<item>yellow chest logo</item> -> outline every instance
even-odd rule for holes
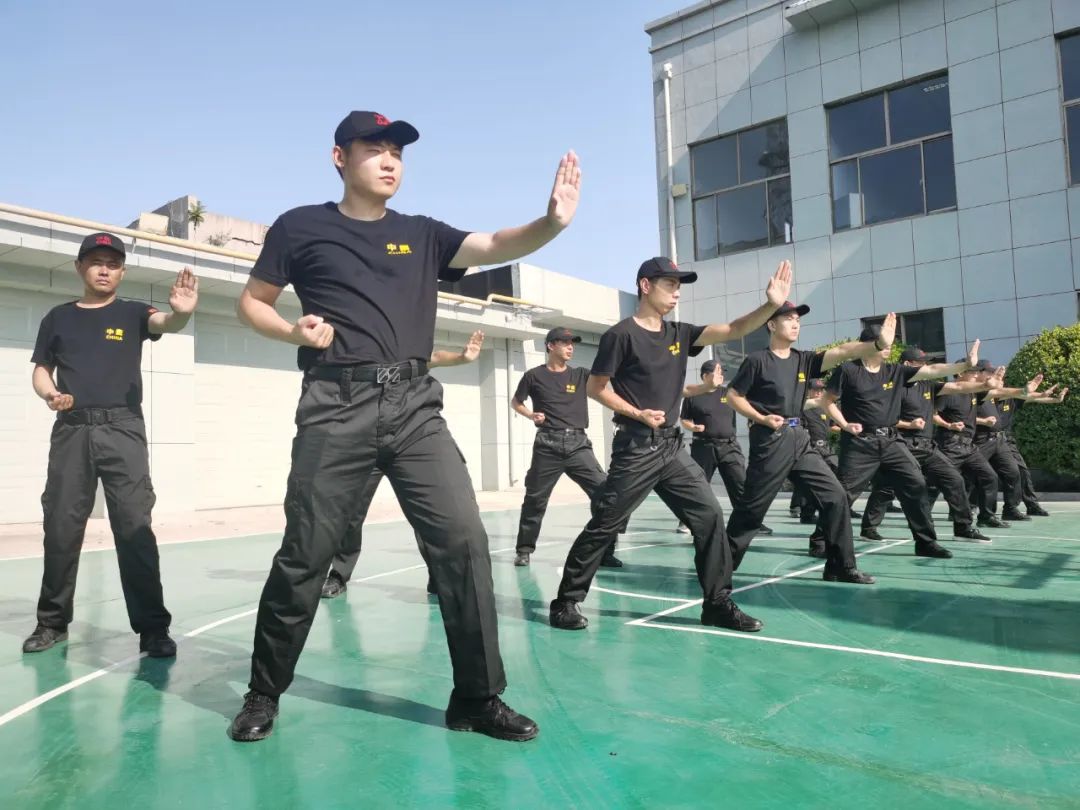
[[[1002,408],[1002,410],[1006,412],[1010,411],[1010,406],[1008,405],[1003,405]]]
[[[567,384],[565,388],[566,392],[569,393],[576,393],[576,385],[574,384]]]
[[[677,341],[669,346],[668,349],[672,356],[676,356],[680,354],[681,350],[681,342]]]
[[[972,405],[977,405],[977,399],[976,397],[972,397],[970,401]]]
[[[892,380],[882,384],[883,390],[892,390],[895,386],[895,384]]]
[[[798,382],[805,382],[806,378],[805,373],[800,371],[797,378]]]
[[[124,329],[120,328],[106,328],[105,333],[105,339],[113,341],[123,341],[124,337]]]
[[[823,421],[827,421],[828,417],[827,414],[823,413],[821,414],[820,415],[820,419]]]
[[[728,400],[727,396],[722,396],[720,400],[721,403],[726,403],[729,401]]]
[[[924,392],[923,397],[926,400],[930,400],[932,397],[931,392],[927,391],[928,392]]]
[[[387,243],[386,247],[387,251],[387,255],[407,255],[411,254],[411,249],[410,245],[406,244]]]

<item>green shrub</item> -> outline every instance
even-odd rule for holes
[[[1030,404],[1020,409],[1015,419],[1014,432],[1017,442],[1029,465],[1058,475],[1080,476],[1080,383],[1080,323],[1046,330],[1023,346],[1010,362],[1006,374],[1006,383],[1011,386],[1022,386],[1034,375],[1041,372],[1045,375],[1044,387],[1055,384],[1070,388],[1070,393],[1062,405]]]

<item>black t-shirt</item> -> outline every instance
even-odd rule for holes
[[[638,325],[632,316],[612,326],[601,338],[591,374],[610,377],[613,391],[637,409],[663,410],[666,415],[664,427],[676,426],[685,380],[688,357],[698,355],[703,348],[693,345],[705,329],[701,326],[664,321],[661,331],[652,332]],[[635,425],[641,423],[617,413],[612,420],[617,424]]]
[[[813,442],[823,441],[827,443],[829,438],[831,422],[826,412],[820,408],[804,408],[802,414],[803,420]]]
[[[934,432],[933,417],[935,409],[935,400],[945,384],[942,380],[921,380],[909,384],[904,389],[899,419],[905,421],[913,421],[919,418],[924,419],[925,423],[923,430],[902,430],[902,434],[909,436],[932,436]]]
[[[583,429],[588,427],[588,405],[586,389],[589,373],[587,369],[579,367],[569,367],[561,372],[554,372],[545,365],[526,370],[519,383],[513,398],[523,404],[528,397],[532,400],[532,411],[545,414],[546,419],[541,427]]]
[[[883,363],[876,372],[871,372],[859,361],[843,363],[832,375],[827,385],[827,390],[838,397],[839,408],[847,421],[860,424],[866,429],[895,426],[900,416],[904,388],[918,372],[918,368],[899,364]]]
[[[980,425],[976,426],[975,436],[978,441],[1001,432],[1011,425],[1012,409],[1012,400],[993,401],[988,398],[982,398],[977,407],[977,416],[981,418],[996,417],[996,423],[990,426]]]
[[[962,422],[966,425],[963,434],[969,438],[974,437],[976,412],[983,395],[966,393],[941,396],[936,400],[936,411],[948,423]],[[939,438],[949,434],[959,435],[946,429],[939,429],[936,434]]]
[[[703,432],[693,433],[693,438],[734,438],[736,430],[736,412],[728,403],[726,386],[712,392],[685,399],[682,406],[680,417],[706,427]]]
[[[821,377],[825,353],[799,350],[791,348],[789,358],[781,358],[767,348],[747,355],[727,389],[744,396],[758,412],[791,418],[801,416],[807,383],[810,379]]]
[[[1018,399],[1006,399],[997,401],[998,417],[998,429],[1006,433],[1011,432],[1012,424],[1017,412],[1024,404],[1024,400]]]
[[[433,349],[438,279],[457,281],[466,270],[448,268],[467,234],[429,217],[404,215],[387,208],[384,218],[374,222],[354,220],[341,213],[333,202],[296,208],[280,216],[266,234],[265,244],[250,275],[277,287],[293,284],[304,313],[321,316],[336,330],[332,344],[325,351],[302,346],[298,351],[298,366],[396,363],[413,359],[428,361]]]
[[[41,322],[32,358],[33,363],[56,368],[56,384],[60,392],[72,395],[75,408],[139,407],[142,401],[141,357],[143,340],[156,340],[162,336],[148,332],[149,317],[159,310],[147,304],[119,298],[105,306],[94,308],[81,307],[74,302],[59,305],[48,312]]]

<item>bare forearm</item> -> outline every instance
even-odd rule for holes
[[[976,393],[982,392],[988,389],[986,382],[982,381],[954,381],[944,384],[940,391],[940,395]]]
[[[628,418],[641,421],[641,410],[635,407],[614,392],[610,386],[605,386],[602,390],[589,390],[588,395],[593,399],[614,412]]]
[[[456,352],[444,350],[434,350],[429,360],[429,368],[455,366],[464,364],[469,361],[462,352]]]
[[[935,413],[933,417],[933,422],[935,426],[944,428],[948,428],[950,423],[946,422],[938,413]]]
[[[531,420],[534,416],[533,412],[522,403],[513,398],[511,401],[511,407],[515,412],[524,417]]]
[[[853,341],[826,349],[822,370],[827,370],[847,361],[871,357],[880,350],[876,348],[876,343],[872,341]]]
[[[690,398],[709,393],[717,389],[706,383],[700,383],[698,384],[689,384],[684,387],[683,392],[683,398]]]
[[[923,366],[914,376],[913,380],[922,380],[935,379],[955,376],[970,369],[970,365],[966,362],[945,364],[947,363],[930,364]]]
[[[250,327],[259,334],[265,337],[287,343],[298,345],[298,341],[294,332],[293,324],[289,323],[277,312],[275,308],[244,293],[241,297],[237,309],[238,316],[241,322]]]
[[[682,427],[690,431],[694,431],[695,424],[692,420],[686,419],[680,419],[680,423]]]
[[[749,334],[764,325],[776,310],[776,306],[767,301],[756,309],[730,322],[730,335],[729,340],[737,339]]]
[[[765,416],[752,406],[746,398],[729,390],[727,395],[729,403],[735,411],[755,424],[764,424]]]
[[[525,225],[501,229],[493,234],[474,234],[476,244],[463,244],[463,249],[453,264],[459,266],[475,264],[494,264],[511,261],[533,253],[554,239],[563,230],[544,216]]]
[[[54,394],[59,392],[54,382],[51,370],[43,366],[35,366],[32,376],[32,384],[35,394],[43,400],[47,400]]]
[[[183,330],[191,319],[193,313],[178,313],[174,311],[166,313],[161,326],[161,333],[177,333]]]
[[[1014,399],[1026,400],[1031,397],[1025,388],[992,388],[987,391],[987,396],[993,400]]]
[[[848,424],[848,420],[845,418],[836,402],[830,402],[825,407],[826,412],[831,419],[842,429]]]

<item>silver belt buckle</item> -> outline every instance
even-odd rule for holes
[[[392,384],[400,382],[401,376],[401,370],[399,366],[387,366],[383,367],[377,367],[376,372],[376,380],[377,384]]]
[[[786,426],[794,428],[800,426],[800,418],[790,418],[785,421]]]

